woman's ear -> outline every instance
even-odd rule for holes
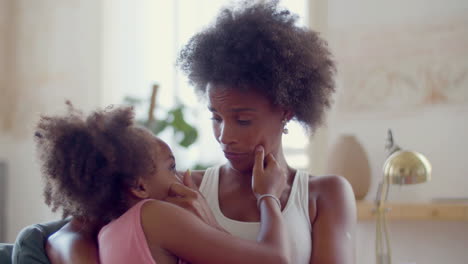
[[[140,177],[139,177],[135,184],[130,188],[130,190],[131,194],[141,199],[147,199],[150,195],[148,191],[147,185],[144,179]]]
[[[285,120],[289,121],[293,118],[294,114],[292,110],[288,109],[285,109],[283,115],[283,119],[281,120]]]

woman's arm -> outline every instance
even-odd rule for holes
[[[281,208],[273,198],[266,197],[260,200],[261,227],[257,238],[258,242],[240,239],[220,231],[208,225],[189,212],[171,204],[159,201],[147,202],[142,209],[142,223],[149,245],[163,248],[184,259],[193,263],[290,263],[290,257],[286,231],[281,212]],[[256,154],[252,186],[253,190],[257,195],[266,194],[272,194],[277,197],[283,191],[286,181],[286,176],[280,169],[277,163],[271,155],[266,157],[265,168],[263,157],[263,147]]]
[[[351,264],[355,262],[354,247],[356,224],[357,221],[355,200],[351,185],[343,178],[338,176],[312,177],[309,182],[310,195],[314,197],[309,205],[310,212],[315,212],[311,215],[312,231],[312,252],[310,264],[319,264],[323,263],[338,264]]]

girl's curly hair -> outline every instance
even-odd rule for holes
[[[149,149],[148,140],[143,137],[144,129],[135,125],[133,108],[129,107],[108,108],[104,110],[94,112],[86,118],[68,102],[69,106],[68,114],[64,116],[42,116],[36,128],[35,138],[43,176],[45,180],[44,196],[46,204],[54,211],[61,209],[64,217],[71,216],[94,222],[105,223],[121,215],[128,209],[127,198],[129,188],[134,185],[138,177],[149,175],[156,170],[153,162],[154,150]]]
[[[192,37],[180,53],[177,62],[183,72],[187,74],[190,81],[201,94],[205,94],[207,84],[211,82],[225,85],[232,89],[248,90],[253,89],[267,96],[272,103],[293,111],[295,119],[312,131],[322,122],[324,111],[331,106],[330,96],[335,90],[334,76],[336,69],[326,43],[317,33],[295,25],[298,16],[278,7],[278,1],[265,1],[251,5],[246,1],[239,6],[247,6],[243,8],[223,9],[214,24]]]

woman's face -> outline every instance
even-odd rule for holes
[[[209,83],[207,87],[208,101],[208,107],[212,114],[212,120],[214,136],[219,143],[231,167],[241,172],[250,171],[253,166],[255,147],[263,144],[266,154],[271,153],[276,156],[281,146],[281,137],[283,129],[282,122],[286,116],[287,112],[279,107],[274,107],[266,97],[256,92],[238,91],[222,85]]]

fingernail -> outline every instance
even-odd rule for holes
[[[258,152],[263,151],[263,146],[262,145],[258,145],[256,148],[256,151],[260,151]]]
[[[190,176],[191,175],[191,171],[192,170],[188,169],[187,168],[186,175]]]

